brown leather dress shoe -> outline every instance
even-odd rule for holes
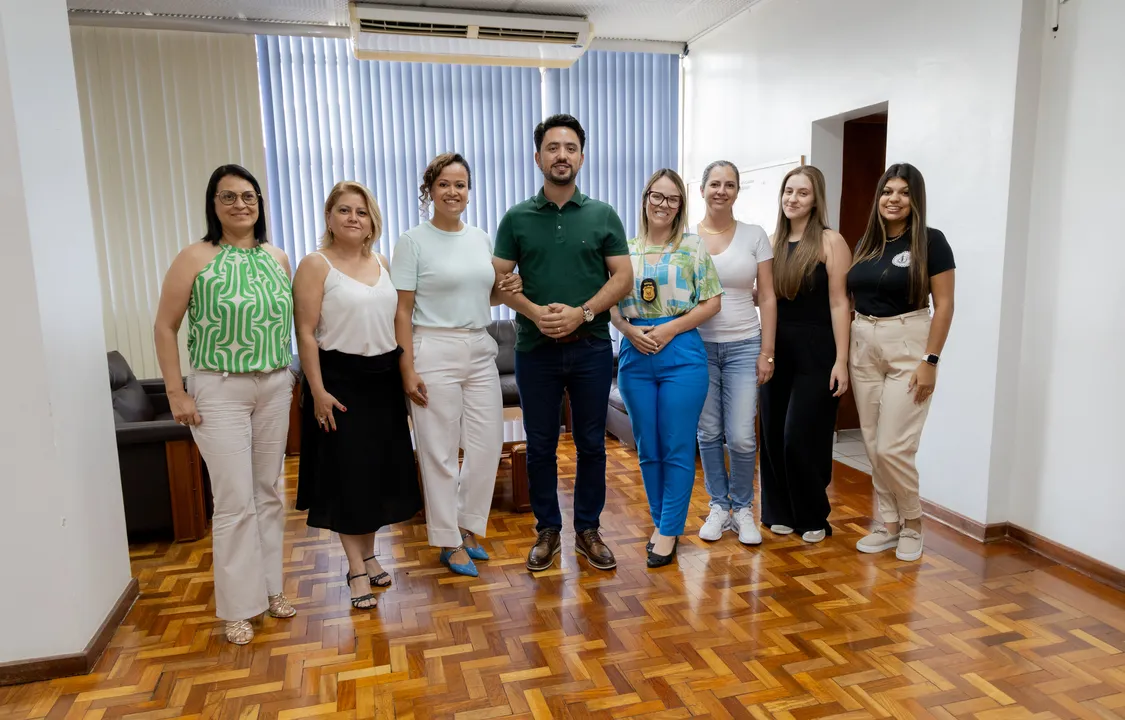
[[[530,570],[536,572],[546,570],[553,565],[555,556],[561,552],[561,539],[560,530],[553,528],[548,528],[539,532],[537,540],[530,550],[527,558],[526,567]]]
[[[575,540],[575,551],[585,556],[593,567],[603,570],[608,570],[616,567],[616,561],[612,552],[602,540],[597,529],[587,529],[577,533]]]

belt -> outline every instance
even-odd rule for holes
[[[566,344],[571,343],[590,337],[591,333],[587,330],[581,328],[566,336],[559,338],[553,338],[554,342],[560,344]]]

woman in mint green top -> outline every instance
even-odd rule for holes
[[[496,361],[498,345],[487,330],[491,322],[491,306],[500,302],[500,288],[522,288],[517,276],[505,278],[506,283],[498,286],[492,263],[492,243],[487,233],[462,221],[471,188],[471,172],[467,159],[455,152],[437,155],[425,169],[419,189],[425,215],[432,205],[431,219],[403,233],[393,252],[390,275],[399,296],[394,330],[403,353],[399,358],[405,391],[408,395],[425,499],[427,530],[429,545],[439,548],[439,560],[454,573],[476,577],[479,572],[474,562],[490,559],[476,538],[486,534],[495,481],[503,444],[503,401]]]
[[[291,618],[296,612],[282,592],[282,548],[284,509],[276,484],[282,468],[294,377],[290,371],[293,304],[288,259],[284,252],[268,244],[260,187],[253,175],[238,165],[224,165],[214,171],[206,189],[207,232],[203,240],[184,249],[175,259],[165,278],[155,325],[156,350],[174,419],[189,429],[208,467],[215,506],[212,523],[216,614],[226,622],[226,637],[231,643],[246,644],[254,637],[249,620],[267,610],[273,617]],[[189,320],[187,345],[192,372],[184,389],[177,333],[186,313]]]
[[[636,440],[641,472],[655,529],[648,547],[648,567],[659,567],[672,562],[685,523],[695,475],[696,429],[708,391],[709,381],[706,350],[696,328],[720,310],[722,287],[713,264],[699,236],[685,232],[686,218],[685,186],[675,171],[665,168],[653,174],[643,192],[639,237],[629,242],[630,257],[634,265],[634,290],[611,310],[612,323],[623,335],[619,357],[618,384]]]

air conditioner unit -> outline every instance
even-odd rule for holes
[[[586,18],[380,5],[354,2],[351,6],[351,34],[354,54],[358,59],[412,61],[464,64],[522,66],[558,68],[569,67],[584,53],[593,37],[593,26]]]

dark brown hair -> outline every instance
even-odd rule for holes
[[[472,189],[472,173],[467,160],[460,154],[453,151],[437,155],[424,170],[419,190],[420,211],[423,216],[428,216],[428,206],[432,200],[431,189],[444,169],[451,165],[458,164],[464,167],[468,180],[468,189]]]
[[[909,298],[912,304],[919,309],[928,305],[930,290],[928,267],[928,240],[926,220],[926,195],[924,178],[918,169],[909,163],[897,163],[890,166],[878,182],[867,228],[855,251],[853,265],[879,258],[888,239],[885,222],[879,211],[880,200],[889,181],[894,178],[902,179],[907,185],[910,202],[910,218],[908,230],[910,237]]]
[[[825,182],[823,174],[817,167],[805,165],[790,170],[783,179],[778,198],[779,205],[776,228],[773,237],[773,274],[775,291],[778,296],[791,300],[796,297],[802,286],[811,278],[823,249],[823,234],[828,228]],[[792,225],[783,208],[785,188],[789,178],[800,174],[808,178],[812,186],[814,202],[808,221],[800,239],[790,252],[789,240]]]
[[[203,240],[218,246],[224,232],[215,206],[218,184],[225,177],[232,176],[240,178],[248,182],[260,199],[257,205],[258,216],[254,226],[254,236],[259,244],[268,242],[267,235],[267,224],[264,203],[259,183],[253,175],[242,166],[234,164],[228,164],[217,167],[209,179],[205,192],[205,208],[207,231]]]

